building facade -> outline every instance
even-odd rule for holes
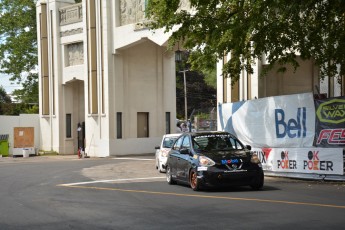
[[[340,81],[336,78],[332,77],[320,79],[319,69],[312,60],[303,60],[297,56],[297,60],[300,66],[300,67],[295,70],[292,66],[286,65],[287,69],[285,73],[277,72],[277,68],[272,69],[266,76],[260,77],[263,67],[268,64],[264,55],[261,60],[257,60],[255,66],[252,67],[254,71],[252,74],[242,71],[239,81],[232,85],[231,84],[231,78],[225,78],[221,75],[223,66],[230,58],[230,53],[217,63],[217,103],[229,103],[266,97],[312,92],[316,95],[321,94],[331,97],[343,96],[345,93],[344,84],[340,83],[345,81],[344,76]]]
[[[41,141],[40,150],[55,151],[62,154],[75,154],[80,147],[90,156],[99,156],[153,153],[163,134],[175,131],[176,107],[176,89],[174,52],[168,51],[166,47],[169,36],[161,31],[151,31],[144,26],[145,18],[145,0],[84,0],[76,5],[74,0],[40,0],[37,4],[37,15],[39,62],[40,111]]]

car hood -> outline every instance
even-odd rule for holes
[[[219,163],[223,160],[236,159],[242,159],[243,161],[250,160],[250,153],[249,151],[241,150],[229,150],[225,151],[219,150],[214,150],[212,151],[205,151],[199,152],[203,155],[210,158],[211,159],[217,163]]]

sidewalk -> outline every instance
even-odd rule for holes
[[[6,157],[2,157],[0,154],[0,163],[4,162],[5,163],[25,162],[36,162],[47,161],[66,160],[75,160],[73,159],[79,160],[78,155],[32,155],[29,157],[23,157],[19,156],[15,157],[10,156]]]

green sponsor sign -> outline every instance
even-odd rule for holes
[[[321,122],[327,123],[338,124],[344,122],[345,122],[345,99],[333,99],[326,102],[321,103],[318,108],[316,113],[318,118]]]

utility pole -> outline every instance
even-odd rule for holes
[[[187,95],[186,78],[186,72],[190,70],[186,69],[178,72],[183,73],[184,81],[184,93],[185,109],[185,120],[187,123],[188,119],[187,104]],[[179,47],[178,50],[175,51],[175,62],[178,62],[176,63],[181,64],[182,60],[182,51],[179,50]]]
[[[186,72],[190,70],[184,70],[179,72],[183,73],[184,81],[184,93],[185,109],[185,120],[187,123],[188,119],[187,106],[187,95],[186,80]]]

